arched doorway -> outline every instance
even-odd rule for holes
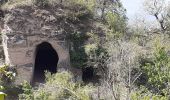
[[[43,83],[45,80],[45,71],[51,72],[52,73],[56,73],[57,71],[57,64],[59,59],[58,56],[57,52],[55,50],[50,43],[46,42],[44,42],[42,43],[38,45],[37,44],[35,55],[35,61],[34,66],[33,77],[32,82],[33,86],[36,82],[41,83]]]

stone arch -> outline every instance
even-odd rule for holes
[[[36,47],[34,57],[34,66],[33,70],[32,83],[33,84],[37,82],[40,83],[44,82],[45,78],[45,71],[48,71],[52,73],[56,73],[57,71],[57,66],[59,59],[58,53],[57,52],[49,42],[43,42],[39,44]]]

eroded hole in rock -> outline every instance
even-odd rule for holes
[[[85,82],[91,82],[93,80],[94,76],[94,68],[92,67],[86,67],[88,68],[83,68],[82,71],[83,72],[82,76],[82,80]]]
[[[39,44],[36,49],[35,58],[34,70],[32,84],[33,82],[33,85],[38,82],[39,83],[43,83],[45,80],[45,71],[51,72],[52,74],[57,72],[57,67],[58,59],[59,61],[58,55],[57,53],[51,45],[52,44],[47,43],[49,42],[44,42],[40,44]]]

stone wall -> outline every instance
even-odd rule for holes
[[[37,45],[41,44],[43,42],[47,42],[51,44],[58,54],[59,59],[57,67],[58,72],[59,71],[68,70],[70,69],[70,65],[69,48],[68,41],[66,40],[66,36],[65,32],[61,29],[62,25],[57,25],[61,22],[57,20],[58,17],[53,15],[50,11],[46,10],[27,8],[23,8],[25,9],[13,9],[5,14],[4,23],[2,30],[1,30],[3,42],[2,41],[5,57],[5,62],[16,68],[18,76],[16,80],[16,84],[19,84],[25,80],[29,82],[31,81],[33,73],[34,67],[35,58],[36,54],[35,53]]]
[[[51,44],[58,54],[59,59],[57,68],[58,70],[59,71],[68,70],[70,66],[69,54],[69,50],[66,41],[60,41],[55,38],[50,38],[37,35],[29,36],[17,36],[3,35],[3,40],[4,40],[3,44],[5,52],[6,63],[7,63],[13,66],[16,66],[18,76],[16,82],[19,83],[23,81],[23,80],[27,80],[28,82],[31,80],[33,72],[35,58],[36,54],[35,55],[36,47],[36,46],[42,43],[43,42],[47,42]],[[21,37],[23,38],[19,38],[20,37]],[[18,37],[19,39],[17,40]]]
[[[27,6],[23,5],[25,6],[20,6],[14,7],[5,11],[4,12],[4,16],[3,20],[0,20],[0,31],[3,35],[2,34],[3,43],[2,41],[5,57],[5,61],[6,63],[16,67],[18,75],[16,82],[16,83],[20,83],[24,80],[30,81],[32,76],[34,65],[36,46],[42,43],[43,42],[47,42],[51,44],[58,54],[59,58],[58,66],[58,71],[68,70],[72,72],[78,80],[81,80],[81,68],[79,69],[75,68],[71,68],[70,64],[69,49],[70,40],[68,38],[71,34],[76,32],[78,33],[85,34],[92,31],[92,29],[94,33],[96,33],[101,30],[95,26],[99,25],[97,24],[95,25],[90,11],[89,11],[85,8],[79,5],[80,6],[67,6],[69,7],[62,5],[54,5],[43,7],[31,6]],[[99,32],[102,33],[104,32]]]

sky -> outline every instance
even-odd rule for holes
[[[154,20],[154,18],[146,13],[144,10],[143,4],[144,0],[121,0],[123,4],[123,5],[127,11],[127,17],[129,18],[129,22],[133,21],[135,17],[143,17],[148,20]]]
[[[125,7],[127,11],[127,17],[128,17],[130,22],[133,21],[134,18],[138,16],[138,17],[142,17],[149,21],[151,20],[151,21],[155,20],[154,17],[153,17],[146,13],[146,11],[144,11],[143,2],[146,0],[121,0],[123,4],[124,8]],[[170,1],[170,0],[166,0],[169,1]]]
[[[133,17],[135,13],[138,13],[138,9],[139,11],[141,7],[143,10],[142,5],[142,4],[144,0],[122,0],[123,5],[127,10],[127,16],[131,18],[132,17]]]

